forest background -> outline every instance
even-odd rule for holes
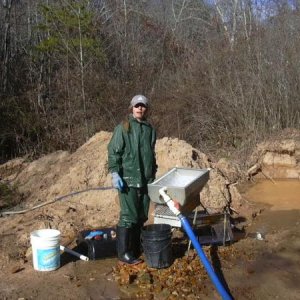
[[[151,99],[151,111],[150,120],[157,129],[159,137],[167,136],[181,138],[205,153],[228,155],[235,153],[245,153],[257,142],[286,128],[300,128],[300,0],[270,0],[266,1],[250,0],[137,0],[82,0],[2,0],[0,14],[0,162],[22,155],[34,157],[60,149],[72,151],[100,130],[112,131],[115,125],[126,116],[130,100],[134,94],[144,94]]]

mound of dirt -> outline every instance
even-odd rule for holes
[[[101,226],[111,226],[117,223],[119,210],[117,198],[117,192],[113,189],[103,189],[111,186],[111,178],[107,168],[107,146],[112,134],[108,132],[99,132],[75,152],[58,151],[31,162],[26,161],[26,159],[15,159],[0,166],[0,176],[2,180],[15,186],[23,196],[24,200],[18,209],[29,208],[71,194],[70,196],[26,213],[13,215],[0,219],[1,227],[0,234],[4,235],[12,232],[23,250],[23,256],[29,247],[29,233],[34,230],[42,228],[58,228],[62,233],[63,243],[67,243],[73,239],[82,228],[93,228]],[[242,199],[234,184],[237,179],[233,176],[226,177],[226,173],[232,173],[228,165],[219,163],[219,167],[210,162],[207,156],[184,141],[176,139],[164,138],[157,141],[156,150],[158,169],[157,178],[173,167],[202,168],[210,168],[210,179],[200,195],[202,205],[210,212],[219,212],[230,206],[237,212],[242,206]],[[3,259],[8,259],[6,252],[2,250]]]

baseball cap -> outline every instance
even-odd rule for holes
[[[130,104],[133,108],[136,104],[141,103],[145,105],[147,108],[149,105],[149,101],[145,96],[141,95],[137,95],[133,97]]]

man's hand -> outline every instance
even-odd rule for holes
[[[112,173],[112,183],[113,187],[119,190],[119,191],[123,191],[124,186],[124,182],[123,181],[117,172],[113,172],[115,173]]]

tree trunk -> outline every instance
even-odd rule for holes
[[[10,48],[10,22],[11,8],[13,0],[3,0],[2,2],[4,10],[5,10],[4,23],[4,34],[3,55],[3,65],[2,84],[2,88],[4,93],[7,91],[8,87],[8,80],[9,68]]]

